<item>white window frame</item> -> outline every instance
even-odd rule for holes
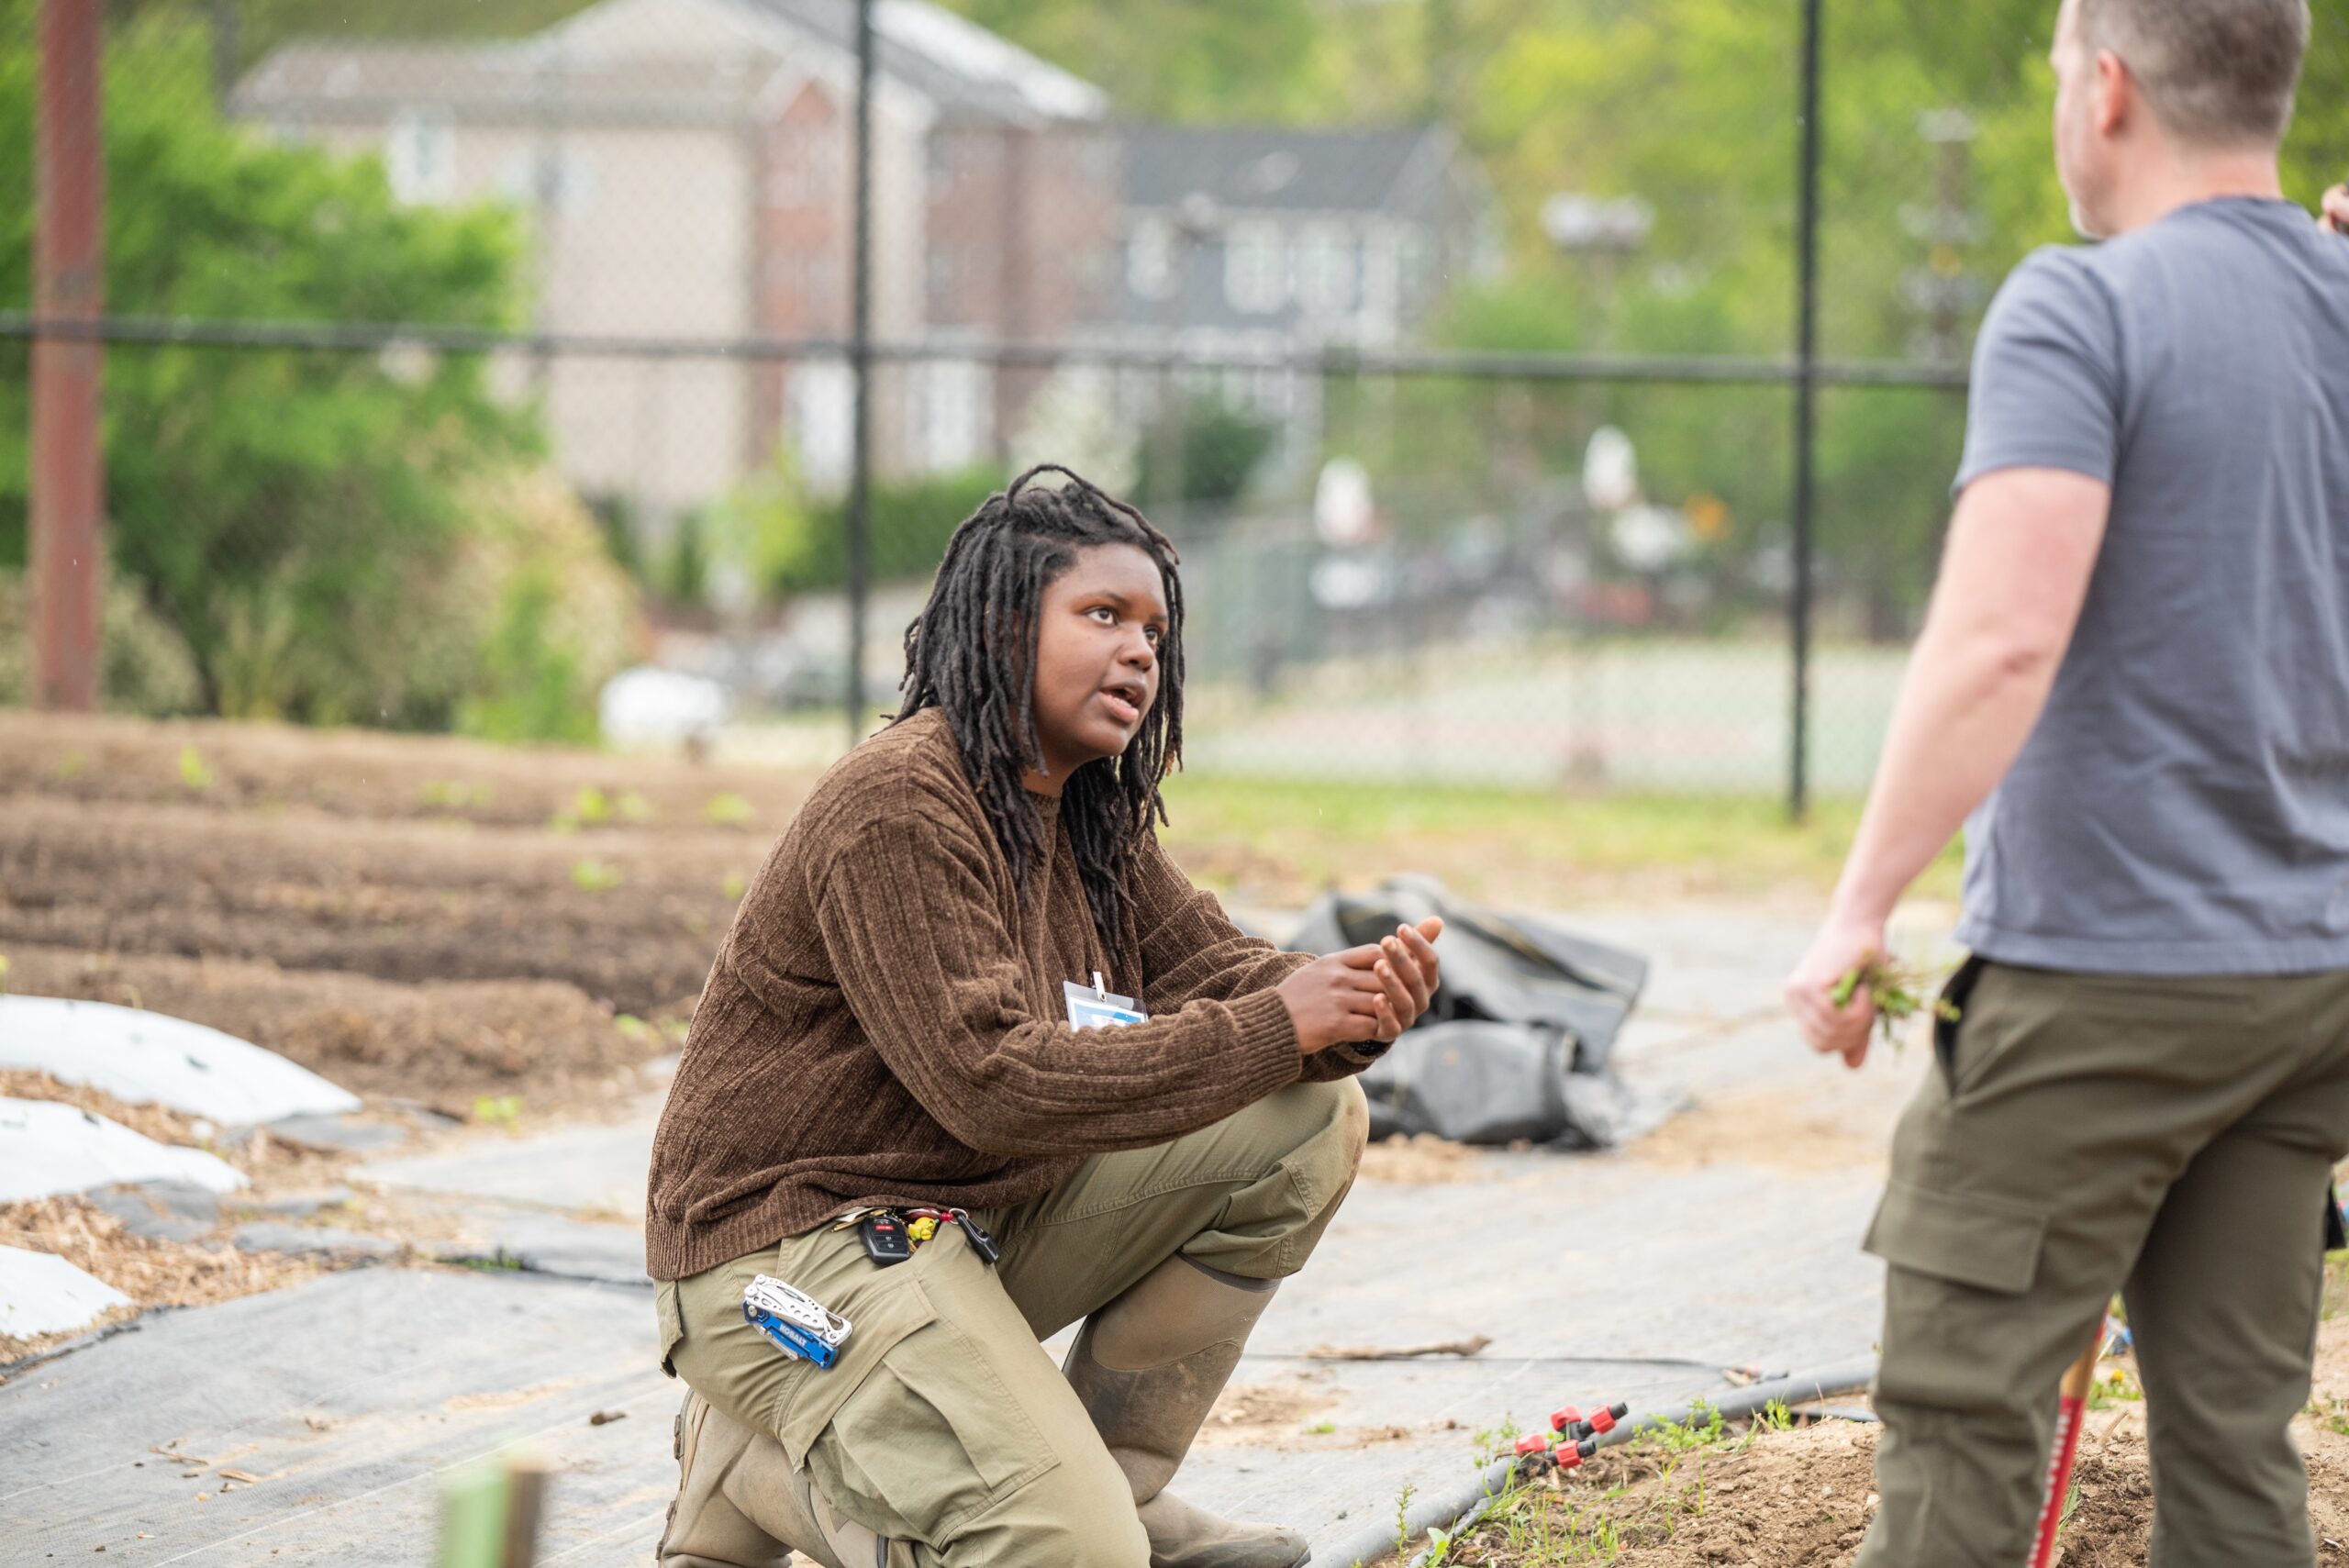
[[[513,206],[535,212],[541,198],[538,184],[542,158],[552,165],[548,193],[550,208],[558,217],[578,217],[593,209],[599,192],[598,169],[592,154],[572,148],[561,147],[549,150],[532,150],[514,154],[506,164],[501,183],[505,196]]]
[[[792,365],[787,377],[785,405],[786,435],[803,482],[817,495],[834,495],[847,487],[852,464],[853,379],[847,360],[829,356],[802,359]]]
[[[1155,214],[1144,214],[1135,220],[1129,233],[1127,250],[1127,279],[1130,291],[1137,297],[1147,301],[1170,299],[1179,289],[1174,226],[1166,218]]]
[[[1310,315],[1326,317],[1351,315],[1359,306],[1358,272],[1360,248],[1355,236],[1344,224],[1324,220],[1307,225],[1298,237],[1296,254],[1296,291],[1300,306]]]
[[[395,198],[407,205],[437,205],[452,199],[455,188],[455,125],[448,110],[436,107],[409,107],[397,112],[390,124],[385,150],[385,170]]]
[[[910,382],[916,397],[912,421],[918,459],[926,473],[958,472],[976,464],[987,455],[991,419],[992,378],[989,365],[979,361],[948,360],[932,361],[921,367]]]
[[[1232,222],[1225,236],[1225,294],[1233,310],[1245,314],[1269,314],[1278,311],[1289,299],[1286,238],[1279,224],[1269,219],[1251,218]]]

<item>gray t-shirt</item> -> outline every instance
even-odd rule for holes
[[[2077,626],[2043,715],[2006,779],[1969,822],[1961,941],[1995,962],[2071,971],[2152,975],[2296,973],[2349,967],[2349,243],[2284,202],[2231,198],[2200,203],[2097,248],[2041,250],[2012,272],[1991,308],[1977,342],[1960,488],[1990,471],[2028,465],[2076,471],[2113,485],[2111,517]]]

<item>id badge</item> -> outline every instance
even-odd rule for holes
[[[1070,1025],[1076,1029],[1123,1027],[1148,1021],[1148,1015],[1139,1009],[1133,998],[1107,993],[1075,982],[1063,982]]]

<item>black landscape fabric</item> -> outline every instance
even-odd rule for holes
[[[1313,906],[1287,945],[1299,951],[1324,952],[1378,940],[1399,924],[1439,914],[1447,923],[1441,944],[1442,980],[1429,1012],[1361,1079],[1371,1103],[1373,1138],[1421,1132],[1477,1145],[1530,1142],[1564,1150],[1609,1148],[1662,1119],[1671,1106],[1630,1089],[1610,1064],[1614,1041],[1644,987],[1649,965],[1644,958],[1570,932],[1542,917],[1483,909],[1458,897],[1432,878],[1397,875],[1367,895],[1329,895]]]

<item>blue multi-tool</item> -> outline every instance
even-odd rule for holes
[[[849,1320],[827,1308],[793,1285],[760,1273],[744,1291],[742,1308],[745,1318],[787,1353],[807,1360],[820,1369],[830,1369],[853,1330]]]

